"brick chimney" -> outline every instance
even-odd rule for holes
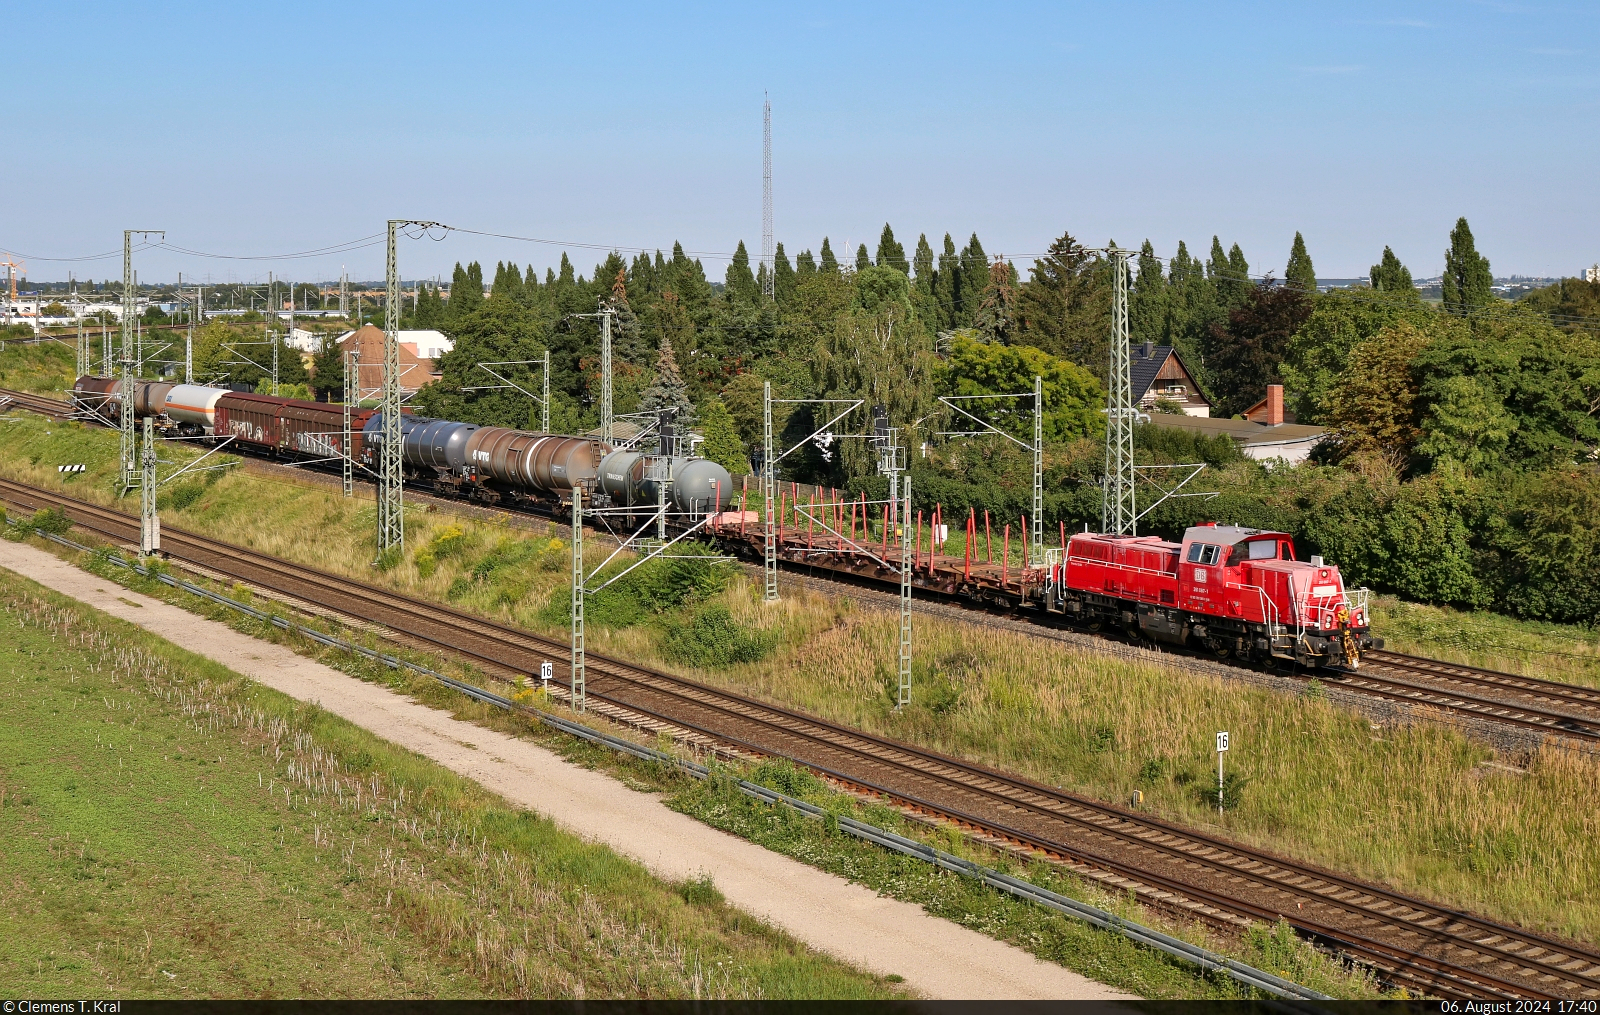
[[[1270,426],[1278,426],[1284,423],[1283,385],[1279,384],[1272,384],[1267,386],[1266,409],[1266,423]]]

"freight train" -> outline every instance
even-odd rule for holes
[[[725,467],[706,459],[673,455],[663,468],[647,468],[648,454],[614,447],[593,437],[548,434],[429,418],[403,411],[400,421],[403,466],[407,481],[426,486],[442,495],[519,508],[554,507],[579,485],[612,505],[653,509],[662,497],[671,511],[699,516],[719,514],[733,502],[736,486]],[[157,417],[163,429],[182,436],[231,437],[240,449],[277,458],[308,462],[341,460],[344,455],[344,405],[232,391],[225,388],[142,380],[133,383],[133,415]],[[359,466],[376,471],[384,440],[382,411],[352,406],[349,456]],[[120,417],[121,381],[85,375],[76,381],[72,394],[75,408],[114,424]]]
[[[1381,644],[1371,633],[1366,589],[1346,589],[1338,568],[1317,557],[1298,562],[1290,534],[1220,524],[1187,528],[1180,543],[1154,537],[1061,532],[1060,547],[1016,569],[1004,548],[997,566],[992,559],[992,542],[979,536],[975,515],[969,514],[963,557],[938,552],[930,524],[926,543],[920,513],[915,524],[913,585],[953,601],[1024,610],[1089,630],[1120,631],[1131,638],[1269,665],[1356,670],[1364,650]],[[673,511],[707,520],[706,530],[726,550],[755,561],[764,553],[765,526],[745,510],[730,511],[737,485],[724,467],[703,458],[664,456],[615,447],[591,437],[542,434],[403,414],[400,423],[406,479],[436,492],[502,506],[552,512],[579,486],[600,504],[653,510],[661,497]],[[163,427],[187,435],[231,436],[242,448],[280,458],[338,461],[343,456],[343,406],[232,391],[206,386],[137,381],[132,392],[135,415],[158,417]],[[777,553],[784,562],[874,582],[898,582],[902,566],[890,546],[888,518],[868,520],[865,501],[845,503],[836,494],[813,488],[805,511],[800,511],[802,487],[791,483],[773,507]],[[375,471],[383,440],[383,413],[351,407],[351,459]],[[120,411],[119,381],[85,376],[74,387],[74,404],[114,422]],[[990,543],[989,560],[978,560],[980,541]],[[665,491],[658,489],[661,473],[671,477]],[[817,519],[832,514],[832,526],[818,526]],[[871,526],[878,524],[881,552]]]

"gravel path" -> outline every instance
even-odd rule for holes
[[[669,809],[654,795],[633,791],[608,776],[572,765],[543,747],[460,720],[384,688],[362,682],[277,645],[252,638],[168,604],[133,592],[79,569],[48,552],[23,544],[0,541],[0,565],[94,608],[134,624],[297,699],[318,702],[323,708],[479,783],[514,804],[550,817],[561,827],[636,860],[660,878],[679,881],[709,871],[730,904],[763,919],[819,951],[880,974],[898,974],[918,993],[942,999],[1117,999],[1131,996],[923,911],[709,827]]]

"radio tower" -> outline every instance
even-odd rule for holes
[[[772,193],[771,108],[764,92],[763,167],[763,230],[761,264],[765,267],[764,294],[769,300],[774,294],[774,276],[775,256]]]

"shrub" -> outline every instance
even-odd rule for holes
[[[29,524],[33,528],[50,534],[61,535],[69,531],[73,526],[73,521],[60,508],[44,508],[35,513]]]
[[[748,630],[736,622],[726,607],[717,603],[697,611],[685,623],[670,618],[666,623],[665,654],[675,661],[693,666],[712,667],[759,661],[769,653],[777,641],[772,634]]]
[[[202,479],[177,485],[158,498],[158,509],[164,511],[182,511],[196,502],[204,493],[209,484]]]
[[[751,775],[750,781],[793,797],[802,798],[825,789],[823,783],[811,772],[795,765],[788,760],[779,759],[763,761]]]
[[[1220,796],[1220,806],[1226,809],[1237,808],[1242,800],[1243,789],[1251,781],[1235,772],[1227,772],[1224,778]],[[1214,781],[1201,782],[1197,788],[1199,799],[1210,807],[1219,807],[1219,791]]]

